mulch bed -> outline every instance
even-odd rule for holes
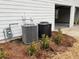
[[[7,43],[1,44],[0,43],[0,47],[4,49],[4,52],[5,50],[8,55],[8,58],[5,59],[45,59],[53,57],[55,55],[56,55],[57,52],[63,53],[63,52],[67,51],[68,46],[69,47],[72,47],[73,45],[76,41],[77,40],[72,37],[65,34],[63,34],[62,41],[63,42],[59,45],[58,45],[53,42],[51,42],[49,46],[50,48],[47,50],[42,50],[41,48],[40,52],[39,50],[37,54],[33,56],[29,56],[26,54],[26,50],[28,46],[28,45],[23,44],[21,39],[12,41]],[[51,37],[53,40],[53,36],[54,37],[59,33],[55,31],[53,32],[52,33],[52,37]]]

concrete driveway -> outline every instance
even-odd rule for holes
[[[79,39],[79,25],[75,26],[71,28],[65,28],[61,29],[63,33],[71,36],[75,38]]]

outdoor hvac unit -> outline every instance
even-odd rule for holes
[[[42,38],[43,33],[44,34],[49,36],[47,37],[51,37],[51,24],[50,24],[47,22],[40,22],[38,25],[38,34],[39,38]]]
[[[37,32],[38,28],[37,25],[34,25],[31,20],[31,23],[27,24],[24,24],[22,27],[22,39],[25,44],[30,44],[34,41],[37,41],[38,39],[38,30]]]

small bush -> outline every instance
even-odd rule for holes
[[[58,31],[58,35],[57,33],[56,38],[55,36],[53,40],[58,46],[61,42],[62,38],[63,35],[61,29],[59,27]]]
[[[79,23],[79,19],[76,19],[74,22],[74,24],[78,25]]]
[[[3,49],[4,48],[0,48],[0,59],[5,59],[6,57],[6,55]]]
[[[48,49],[49,47],[49,37],[47,36],[44,35],[46,34],[42,35],[41,41],[41,45],[43,49]]]
[[[28,49],[27,50],[28,54],[31,56],[35,54],[37,50],[36,44],[37,43],[33,42],[32,43]]]

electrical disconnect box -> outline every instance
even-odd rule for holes
[[[3,31],[5,39],[11,39],[13,36],[11,28],[12,25],[17,25],[19,23],[13,23],[8,25],[10,26],[6,28],[3,30]]]
[[[10,27],[6,28],[5,28],[3,32],[4,34],[5,39],[9,39],[13,37],[13,35]]]

